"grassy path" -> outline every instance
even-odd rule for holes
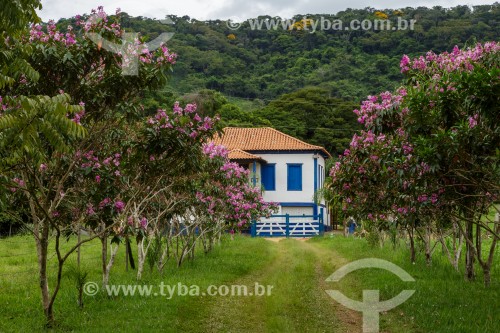
[[[236,284],[247,285],[251,291],[257,281],[262,285],[273,285],[272,295],[259,297],[219,297],[210,305],[200,326],[204,332],[360,332],[361,317],[356,313],[345,309],[334,302],[324,291],[328,288],[324,280],[338,267],[345,263],[345,259],[312,243],[298,240],[288,239],[271,244],[274,257],[272,262],[261,269],[232,282]]]
[[[76,302],[77,292],[74,281],[65,271],[60,294],[56,302],[56,316],[58,324],[54,330],[43,331],[44,318],[41,309],[33,241],[27,237],[19,236],[0,240],[0,332],[204,332],[361,332],[361,317],[358,312],[350,311],[329,298],[325,290],[338,289],[349,298],[362,300],[362,290],[380,290],[382,300],[390,299],[405,289],[416,289],[415,294],[404,304],[380,316],[380,332],[422,333],[427,332],[500,333],[498,314],[500,306],[500,266],[497,262],[492,272],[494,279],[491,288],[485,288],[480,279],[472,283],[463,281],[463,272],[454,272],[443,253],[436,253],[431,267],[426,266],[423,255],[419,256],[415,265],[408,261],[408,252],[404,246],[373,248],[364,240],[340,237],[315,238],[305,241],[290,239],[273,242],[264,239],[238,236],[233,240],[225,239],[208,254],[199,253],[196,260],[187,262],[179,269],[172,260],[163,275],[146,270],[143,279],[137,282],[134,270],[125,270],[124,251],[119,252],[110,280],[112,285],[151,286],[156,293],[159,285],[176,286],[180,283],[185,286],[199,286],[202,291],[211,286],[245,285],[251,293],[256,283],[273,286],[271,295],[239,297],[173,295],[172,299],[161,296],[123,295],[108,297],[104,292],[84,297],[84,308],[80,309]],[[381,258],[397,264],[415,278],[415,282],[404,282],[392,273],[377,269],[352,272],[338,283],[328,283],[324,280],[344,264],[362,258]],[[88,273],[88,281],[100,283],[100,245],[97,241],[82,247],[82,269]],[[49,267],[55,267],[53,251]],[[74,258],[70,258],[68,268],[75,264]]]

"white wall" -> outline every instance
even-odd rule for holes
[[[293,216],[304,215],[312,215],[313,213],[313,208],[311,207],[281,207],[281,211],[280,215],[284,215],[288,214]]]
[[[288,154],[258,153],[267,163],[276,164],[276,191],[264,191],[264,199],[269,202],[284,203],[308,203],[312,204],[314,201],[314,153]],[[287,163],[298,163],[302,164],[302,191],[287,191]],[[291,206],[281,207],[280,205],[277,215],[282,215],[286,214],[295,215],[309,215],[313,214],[313,207]],[[257,186],[261,186],[261,163],[256,163],[256,172]],[[323,166],[323,171],[326,172],[325,164],[325,160],[321,155],[318,159],[318,166]],[[325,225],[329,225],[329,218],[327,209],[323,208]],[[253,174],[253,162],[247,165],[250,172],[249,178],[252,182]],[[318,205],[318,214],[322,207]],[[318,173],[318,183],[321,176]],[[325,204],[323,199],[320,204]],[[323,180],[326,176],[324,174]]]
[[[312,203],[314,200],[314,164],[313,153],[307,154],[265,154],[259,153],[258,155],[260,156],[269,163],[276,163],[276,191],[264,191],[264,200],[276,202]],[[298,163],[302,164],[302,191],[287,191],[287,163]],[[325,166],[325,161],[323,157],[318,157],[318,165]],[[259,166],[257,176],[260,182],[261,175]]]

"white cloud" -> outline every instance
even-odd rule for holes
[[[290,17],[296,14],[314,14],[333,13],[350,8],[363,8],[367,7],[384,8],[397,8],[425,6],[430,7],[435,6],[450,7],[461,5],[492,4],[493,0],[466,0],[466,3],[462,0],[380,0],[376,2],[364,0],[342,0],[338,1],[326,0],[277,0],[271,1],[253,0],[212,0],[208,1],[198,0],[183,0],[179,1],[165,0],[71,0],[42,0],[43,9],[39,14],[43,20],[65,18],[74,16],[78,14],[89,13],[92,8],[103,5],[108,13],[112,13],[118,7],[132,16],[141,16],[157,18],[162,18],[169,14],[181,16],[187,15],[201,20],[208,19],[225,19],[229,18],[242,20],[262,15]]]

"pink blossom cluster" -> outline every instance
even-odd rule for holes
[[[195,140],[201,135],[210,132],[219,118],[217,115],[214,119],[207,117],[201,118],[200,115],[196,112],[197,108],[196,104],[187,104],[185,108],[180,107],[179,102],[175,102],[171,115],[169,116],[166,110],[159,109],[154,117],[148,119],[146,123],[154,128],[159,132],[164,129],[175,129],[180,133],[187,136],[193,140]],[[189,118],[188,122],[185,121]]]
[[[412,70],[433,73],[435,67],[446,72],[465,71],[472,71],[474,68],[473,64],[481,59],[485,54],[498,52],[500,49],[500,44],[494,41],[482,44],[478,43],[475,47],[470,47],[461,51],[456,45],[451,53],[445,52],[438,55],[431,51],[430,51],[424,56],[417,57],[412,60],[406,55],[403,56],[400,63],[401,71],[402,73],[406,73]]]
[[[423,203],[429,202],[433,204],[437,204],[439,198],[439,194],[437,193],[433,193],[429,196],[426,194],[422,194],[418,196],[418,202]],[[444,189],[440,189],[440,193],[444,193]]]
[[[117,200],[119,201],[115,201],[114,206],[114,207],[118,214],[119,213],[123,212],[123,211],[125,207],[125,203],[123,201]]]
[[[156,63],[158,66],[166,64],[176,64],[177,54],[172,52],[163,44],[158,50],[152,51],[148,50],[147,44],[143,44],[137,37],[133,43],[128,43],[126,51],[124,55],[124,62],[126,65],[133,61],[133,60],[137,55],[142,63],[149,64]]]
[[[162,45],[156,53],[155,51],[156,58],[155,60],[157,64],[174,64],[176,63],[177,55],[176,53],[172,53],[165,45]],[[146,56],[142,55],[140,58],[141,61],[145,63],[151,63],[151,61],[152,57],[147,55],[152,54],[151,52],[145,53],[146,48],[144,49],[143,50],[143,54],[147,54]]]
[[[40,24],[34,24],[31,26],[30,33],[29,42],[36,42],[48,43],[52,42],[61,44],[67,46],[71,46],[76,44],[76,37],[73,31],[73,28],[70,24],[67,28],[67,32],[65,33],[58,31],[55,22],[52,20],[50,20],[47,25],[47,32],[43,32],[43,26]]]
[[[164,44],[156,50],[149,50],[146,43],[142,42],[138,36],[130,40],[121,40],[125,32],[119,23],[116,19],[111,20],[101,5],[97,9],[93,9],[89,17],[76,16],[76,25],[82,28],[84,33],[83,38],[91,38],[85,33],[97,33],[107,40],[110,38],[115,39],[113,43],[122,45],[117,54],[122,60],[122,67],[132,66],[134,62],[138,59],[143,63],[150,64],[155,64],[158,66],[173,64],[176,62],[177,55],[169,50]],[[35,24],[31,26],[30,33],[29,42],[39,42],[47,44],[59,45],[67,47],[71,46],[80,47],[77,43],[77,39],[72,26],[68,26],[65,32],[58,31],[54,21],[49,21],[46,33],[41,24]],[[101,44],[96,45],[99,49],[104,46]],[[119,15],[121,11],[117,10],[116,14]],[[97,64],[98,67],[103,64]]]
[[[416,208],[414,207],[402,206],[404,207],[399,207],[395,205],[393,205],[393,209],[397,214],[404,215],[408,215],[409,212],[414,213],[416,212]]]
[[[92,203],[88,203],[86,209],[86,213],[88,216],[92,216],[96,214],[95,209]]]
[[[113,32],[117,37],[121,37],[122,31],[120,25],[116,23],[112,23],[111,25],[108,25],[108,15],[104,10],[104,6],[100,6],[96,9],[92,9],[89,17],[84,20],[83,16],[77,15],[76,17],[77,25],[82,27],[85,32],[94,31],[102,29],[106,31]],[[118,16],[121,12],[117,9],[116,13]]]
[[[241,179],[245,177],[248,177],[250,171],[242,167],[237,163],[233,162],[227,162],[219,169],[224,172],[225,172],[226,178],[231,178],[235,177],[239,179]]]
[[[330,170],[329,175],[331,177],[335,180],[336,179],[336,175],[340,170],[341,166],[341,162],[337,161],[334,165]]]
[[[221,145],[217,145],[212,142],[211,142],[203,144],[202,150],[203,148],[203,153],[211,159],[218,157],[226,158],[228,155],[228,151],[225,147]]]
[[[344,150],[344,156],[349,156],[352,150],[366,148],[376,143],[383,143],[386,141],[386,137],[384,134],[376,135],[373,131],[360,131],[360,135],[354,134],[350,144],[350,149]]]
[[[98,157],[93,150],[91,150],[84,153],[78,151],[75,156],[79,164],[78,164],[80,168],[85,169],[90,168],[94,175],[95,183],[100,184],[104,175],[115,177],[122,177],[120,167],[122,155],[120,153],[116,153],[110,156],[107,156],[103,158]]]
[[[474,115],[468,118],[468,123],[470,129],[471,127],[471,129],[477,126],[478,122],[479,115],[477,114]]]
[[[79,104],[82,108],[80,112],[75,113],[73,118],[72,121],[79,125],[81,125],[81,119],[84,117],[85,113],[85,107],[84,109],[85,104],[84,102],[80,102]]]
[[[99,209],[103,209],[111,204],[112,200],[108,197],[104,198],[99,204]]]
[[[227,202],[232,205],[232,212],[229,213],[224,217],[229,220],[237,221],[237,226],[241,228],[249,223],[254,219],[260,218],[263,215],[268,215],[270,209],[271,203],[264,202],[259,189],[251,186],[247,182],[242,186],[233,186],[226,189],[226,194],[228,198]]]
[[[11,193],[12,192],[16,192],[17,190],[17,188],[22,188],[26,187],[26,185],[25,181],[16,177],[17,178],[12,179],[12,183],[13,181],[17,186],[18,187],[14,187],[10,188]]]
[[[270,216],[277,206],[275,203],[264,202],[260,189],[245,182],[232,185],[223,186],[220,190],[225,194],[224,197],[205,195],[201,192],[197,192],[196,196],[199,201],[207,205],[207,213],[213,216],[218,213],[221,213],[223,218],[230,223],[234,223],[239,228],[249,224],[252,220],[257,219],[263,216]]]
[[[202,203],[206,204],[207,212],[210,216],[214,216],[216,213],[216,209],[219,207],[225,207],[223,199],[218,197],[209,195],[205,196],[202,192],[198,191],[196,194],[196,198]]]
[[[400,107],[403,101],[403,98],[406,94],[406,90],[400,89],[397,94],[393,94],[389,92],[382,93],[378,96],[368,96],[368,99],[362,102],[361,108],[353,111],[358,117],[358,122],[364,125],[366,129],[371,129],[376,123],[382,112],[386,111],[390,111],[399,110]]]
[[[138,58],[142,63],[149,64],[156,63],[158,66],[168,64],[175,64],[177,56],[176,54],[171,52],[164,44],[157,50],[149,50],[147,44],[143,43],[138,36],[132,40],[120,41],[124,43],[125,49],[122,45],[122,51],[118,52],[118,55],[122,57],[122,66],[125,67],[132,66],[133,62]],[[77,16],[77,25],[82,27],[85,32],[93,32],[105,35],[108,34],[117,38],[122,38],[125,32],[117,20],[112,22],[102,6],[98,6],[97,10],[93,9],[90,16],[85,20],[81,16]],[[116,13],[117,18],[121,14],[121,10],[117,8]]]
[[[122,213],[127,205],[121,200],[119,199],[112,200],[110,197],[106,197],[100,201],[97,206],[99,210],[103,210],[107,208],[112,208],[114,212],[118,214]],[[97,214],[94,204],[90,203],[88,203],[86,207],[86,213],[89,217],[90,216]]]
[[[413,156],[414,146],[408,142],[406,133],[401,127],[394,131],[392,135],[376,134],[372,131],[362,131],[354,136],[350,146],[333,166],[330,170],[330,175],[337,192],[343,199],[342,210],[348,210],[365,209],[370,206],[379,206],[376,215],[372,211],[369,215],[374,219],[381,218],[378,214],[384,211],[388,213],[399,215],[406,215],[415,211],[415,206],[409,201],[417,183],[431,171],[429,165],[423,162],[418,163]],[[394,186],[390,188],[383,187],[379,189],[373,185],[373,177],[387,179],[393,179],[403,176],[401,187]],[[387,197],[387,191],[396,191],[402,195],[398,205],[393,206],[391,211],[388,207],[382,208]],[[430,196],[428,203],[437,205],[437,194]]]
[[[149,223],[147,218],[143,216],[141,217],[128,216],[127,219],[127,223],[126,227],[130,228],[146,230],[148,226]],[[121,227],[122,231],[125,229],[125,226]]]

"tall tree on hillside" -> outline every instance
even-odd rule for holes
[[[270,121],[273,127],[283,132],[296,137],[309,143],[323,146],[333,154],[341,153],[347,146],[353,133],[360,128],[356,120],[356,116],[352,113],[353,103],[330,97],[327,90],[319,88],[310,87],[302,89],[290,94],[286,94],[271,102],[264,108],[255,112],[256,115]]]

